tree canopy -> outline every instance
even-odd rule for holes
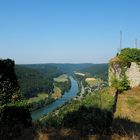
[[[123,48],[118,56],[120,59],[124,61],[129,63],[130,62],[140,62],[140,49],[136,48],[124,48],[124,50]]]

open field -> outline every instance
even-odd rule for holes
[[[124,91],[122,94],[118,95],[118,98],[116,111],[114,117],[113,125],[112,126],[114,130],[114,132],[118,134],[123,135],[129,138],[133,138],[133,140],[139,140],[140,138],[140,87],[136,87],[132,89],[127,91]]]
[[[130,90],[126,91],[125,91],[120,95],[118,96],[117,109],[115,115],[115,117],[121,117],[129,119],[136,122],[140,123],[140,87],[137,87]]]
[[[30,98],[28,101],[28,103],[38,102],[42,100],[44,100],[48,98],[48,94],[46,93],[41,93],[39,94],[35,97]]]
[[[53,99],[57,99],[61,97],[62,95],[60,88],[59,88],[55,86],[54,89],[54,90],[51,96]]]
[[[64,74],[62,75],[58,76],[60,77],[54,78],[55,83],[56,82],[64,82],[68,81],[68,75]]]
[[[93,86],[96,84],[100,84],[101,82],[101,80],[93,78],[86,78],[85,80],[88,85],[92,87]]]

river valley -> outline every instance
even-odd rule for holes
[[[47,113],[51,112],[58,107],[62,106],[64,104],[69,101],[73,98],[77,96],[78,89],[78,85],[76,80],[72,79],[74,78],[70,76],[71,83],[71,87],[69,91],[70,92],[65,92],[63,96],[59,99],[55,101],[49,105],[46,106],[40,109],[33,111],[31,114],[33,120],[37,120],[41,118],[42,116],[47,115]]]

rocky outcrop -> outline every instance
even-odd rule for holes
[[[140,63],[138,63],[132,62],[130,68],[128,68],[126,72],[126,76],[127,76],[130,83],[130,87],[140,86]]]
[[[124,74],[127,78],[129,82],[129,86],[131,87],[140,86],[140,61],[139,63],[133,62],[131,62],[129,66],[130,67],[126,66],[125,67],[116,62],[114,62],[110,64],[109,69],[109,83],[110,87],[112,83],[112,78],[114,75],[117,80],[121,80],[124,76]]]

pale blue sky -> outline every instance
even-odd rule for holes
[[[117,49],[119,46],[119,34],[120,28],[123,32],[123,47],[133,47],[135,38],[139,39],[138,40],[138,46],[140,47],[139,41],[140,39],[140,0],[0,0],[0,58],[10,58],[14,59],[16,63],[20,64],[25,63],[53,63],[51,62],[60,63],[82,63],[86,62],[97,63],[103,63],[108,62],[108,60],[116,54]]]

